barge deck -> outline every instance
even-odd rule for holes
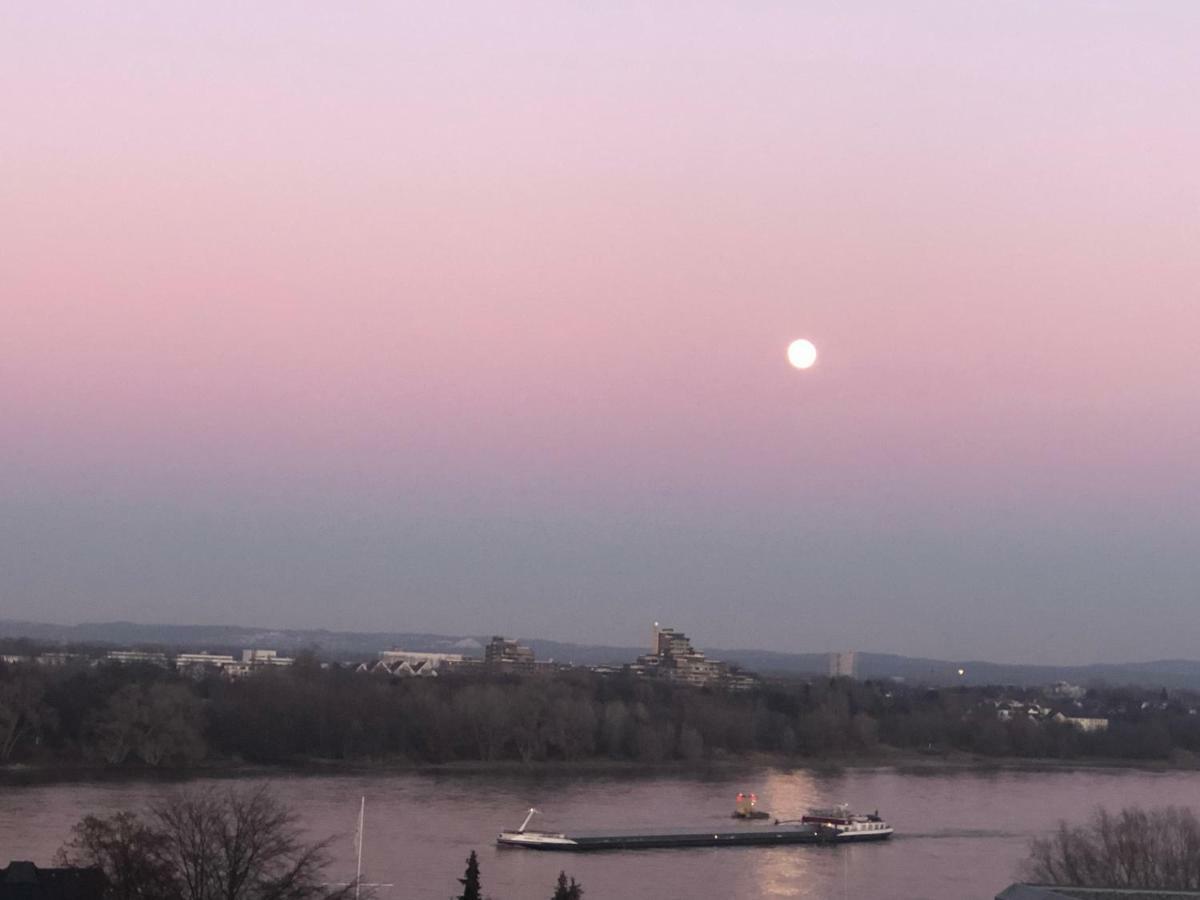
[[[530,849],[579,852],[585,851],[740,846],[768,846],[798,844],[840,844],[882,840],[891,836],[893,830],[880,820],[852,830],[819,823],[803,822],[777,822],[770,824],[721,825],[710,828],[689,828],[671,827],[628,829],[619,831],[587,830],[564,832],[526,831],[524,825],[518,830],[501,832],[497,838],[497,845]]]

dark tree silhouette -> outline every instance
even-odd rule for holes
[[[557,881],[556,888],[551,900],[581,900],[583,893],[582,887],[571,877],[568,884],[568,877],[564,871],[560,871]]]
[[[480,876],[480,871],[476,852],[472,851],[468,859],[464,877],[458,879],[463,888],[462,892],[456,900],[482,900]]]
[[[767,680],[750,690],[697,689],[624,673],[604,675],[583,671],[557,671],[524,675],[450,669],[437,679],[407,678],[334,666],[324,670],[310,652],[288,669],[269,667],[233,682],[214,674],[193,677],[152,666],[0,664],[0,762],[34,760],[48,764],[100,759],[113,766],[189,766],[203,759],[271,764],[310,760],[400,759],[417,762],[468,760],[542,762],[604,758],[648,762],[682,760],[699,764],[712,757],[761,752],[815,757],[877,752],[880,747],[908,748],[931,754],[957,750],[988,756],[1075,758],[1170,759],[1192,767],[1200,757],[1200,692],[1124,687],[1098,687],[1070,703],[1041,689],[986,686],[929,689],[925,686],[825,678]],[[1084,731],[1066,717],[1105,719],[1108,726]]]

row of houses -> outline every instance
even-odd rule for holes
[[[1022,718],[1038,722],[1051,721],[1070,725],[1084,732],[1107,731],[1111,720],[1151,713],[1173,712],[1193,716],[1200,715],[1200,708],[1165,699],[1165,691],[1162,699],[1125,700],[1105,703],[1101,697],[1088,697],[1085,690],[1063,681],[1043,690],[1039,699],[1018,699],[1002,698],[983,701],[983,705],[993,710],[996,717],[1002,721],[1011,721]]]
[[[1107,730],[1110,720],[1103,716],[1094,716],[1076,715],[1053,708],[1037,701],[1026,701],[1006,699],[986,701],[994,709],[997,720],[1008,722],[1021,717],[1037,722],[1051,721],[1072,726],[1083,732],[1093,732]]]
[[[289,666],[295,662],[293,658],[279,655],[277,651],[264,649],[243,649],[239,658],[229,654],[218,654],[207,652],[182,652],[171,654],[160,651],[122,649],[108,651],[99,656],[72,652],[49,652],[36,655],[0,655],[0,662],[12,664],[33,664],[47,666],[119,664],[124,665],[151,665],[163,668],[174,666],[177,671],[196,675],[216,671],[228,677],[240,677],[264,667]]]

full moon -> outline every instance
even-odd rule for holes
[[[799,339],[794,341],[788,346],[787,355],[789,363],[797,369],[805,370],[810,368],[815,364],[817,357],[817,349],[813,343],[805,339]]]

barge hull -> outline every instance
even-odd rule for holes
[[[601,834],[597,833],[549,835],[510,833],[501,834],[497,842],[500,846],[511,846],[531,849],[574,852],[586,852],[590,851],[732,846],[769,846],[799,844],[831,844],[856,843],[868,840],[882,840],[890,837],[891,830],[851,835],[839,835],[823,829],[807,828],[771,828],[752,831],[746,830],[723,832],[669,831],[658,832]]]

